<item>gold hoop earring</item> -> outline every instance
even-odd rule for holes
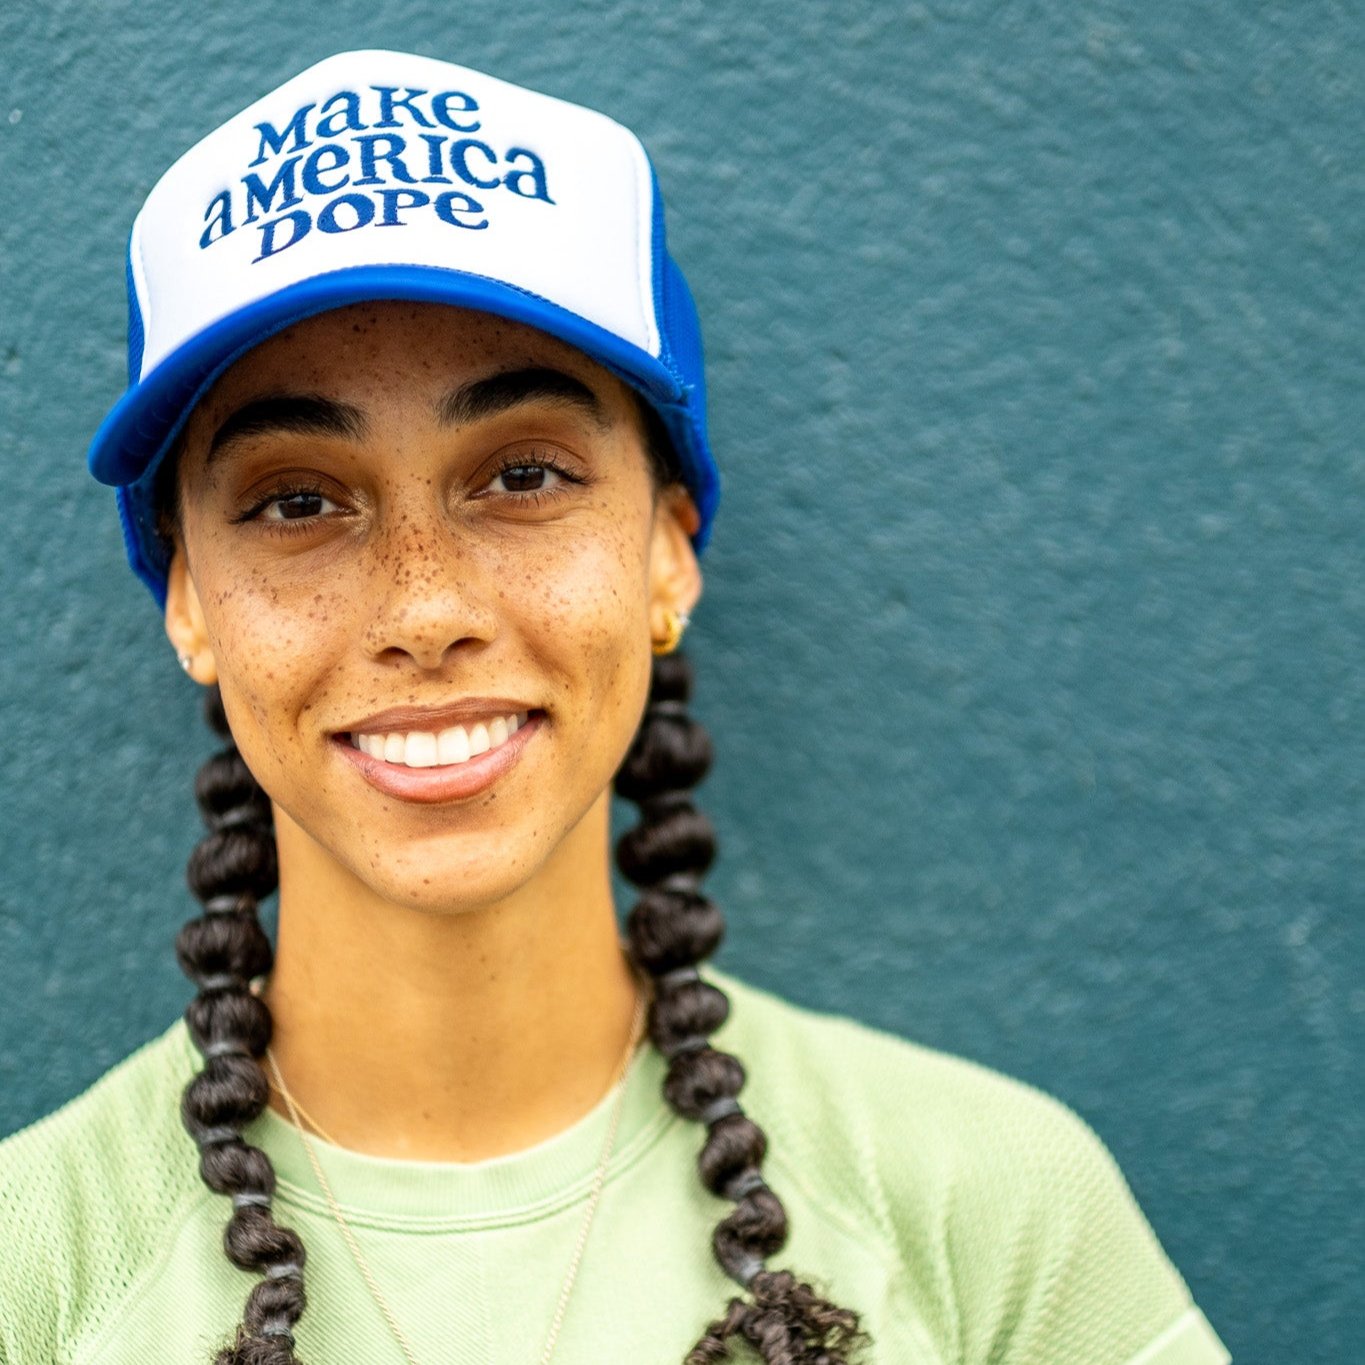
[[[669,609],[664,612],[666,633],[663,639],[652,639],[651,643],[653,655],[660,656],[670,654],[677,649],[690,618],[686,612],[677,612]]]

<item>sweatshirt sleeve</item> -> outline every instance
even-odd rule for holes
[[[853,1164],[845,1183],[868,1203],[866,1218],[884,1230],[900,1291],[927,1324],[942,1358],[966,1365],[1226,1365],[1230,1359],[1143,1215],[1111,1154],[1085,1121],[1060,1102],[1028,1085],[965,1059],[847,1024],[842,1044],[823,1066],[822,1100],[836,1116]]]
[[[1070,1108],[1035,1088],[970,1060],[866,1027],[851,1020],[804,1012],[726,980],[753,1029],[739,1055],[764,1055],[753,1081],[757,1109],[787,1172],[796,1172],[827,1209],[838,1209],[846,1226],[866,1229],[865,1248],[878,1247],[886,1279],[875,1292],[921,1332],[925,1358],[961,1365],[1228,1365],[1230,1358],[1146,1220],[1117,1165],[1099,1137]]]
[[[1113,1159],[1098,1137],[1070,1109],[1026,1087],[1007,1082],[983,1126],[971,1125],[980,1145],[977,1156],[953,1170],[944,1222],[949,1265],[964,1361],[995,1365],[1226,1365],[1230,1358],[1159,1243]]]

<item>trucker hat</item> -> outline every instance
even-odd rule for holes
[[[101,425],[88,454],[93,476],[116,489],[129,562],[163,605],[168,564],[153,505],[154,477],[195,404],[229,364],[266,338],[301,319],[350,303],[380,299],[438,302],[478,309],[536,327],[580,349],[637,390],[661,418],[701,517],[693,546],[704,549],[718,502],[720,482],[707,439],[700,331],[690,290],[666,248],[663,206],[652,165],[637,136],[601,113],[447,62],[413,54],[370,49],[336,54],[307,69],[220,126],[178,159],[152,189],[134,223],[128,248],[129,387]]]

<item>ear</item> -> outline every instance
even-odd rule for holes
[[[165,612],[165,631],[179,658],[190,660],[185,671],[198,683],[208,686],[217,682],[216,662],[209,644],[208,634],[199,599],[188,567],[183,545],[177,541],[169,567]]]
[[[702,576],[691,540],[700,524],[700,516],[691,497],[681,485],[673,484],[660,491],[652,533],[649,572],[649,606],[651,631],[657,638],[667,634],[666,611],[690,614],[701,594]]]

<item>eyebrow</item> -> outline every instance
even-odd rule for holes
[[[583,382],[561,371],[545,367],[529,367],[501,373],[465,384],[449,393],[438,406],[437,415],[442,425],[458,425],[480,420],[503,413],[525,403],[538,402],[578,408],[604,430],[609,424],[606,411],[596,394]]]
[[[323,398],[303,395],[274,395],[253,400],[235,411],[219,426],[210,443],[207,460],[211,464],[230,444],[247,437],[273,431],[338,436],[356,439],[364,435],[366,423],[360,410],[350,405]]]
[[[529,367],[497,374],[465,384],[447,394],[437,406],[437,419],[442,425],[455,426],[486,419],[527,403],[538,402],[578,408],[604,429],[610,424],[601,401],[586,384],[561,371],[545,367]],[[367,425],[362,411],[352,405],[310,395],[267,395],[244,404],[220,424],[210,443],[207,459],[209,465],[236,441],[269,432],[338,436],[355,440],[365,436]]]

